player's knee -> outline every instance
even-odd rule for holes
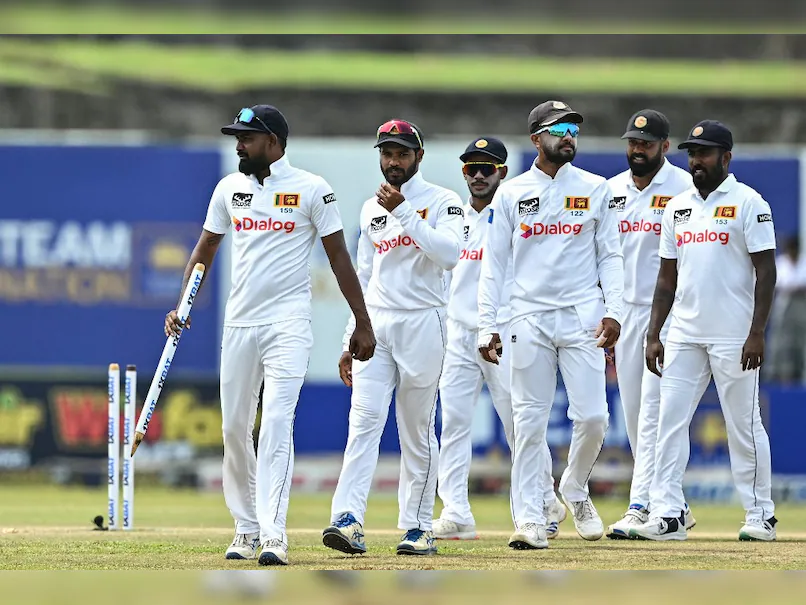
[[[609,423],[609,415],[596,415],[584,419],[574,420],[574,427],[581,433],[591,436],[603,437],[607,430]]]

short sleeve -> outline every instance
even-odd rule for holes
[[[769,204],[759,196],[753,196],[746,205],[743,225],[746,245],[750,254],[776,248],[775,233],[771,210]]]
[[[203,229],[212,233],[221,234],[227,233],[230,227],[231,222],[231,218],[227,208],[223,183],[221,180],[214,190],[210,200],[206,217],[203,227]]]
[[[324,179],[318,178],[315,184],[310,202],[310,217],[313,224],[317,231],[321,239],[344,229],[338,208],[335,194],[329,184]]]
[[[677,248],[675,239],[674,224],[674,206],[670,207],[666,206],[661,223],[661,232],[659,246],[659,256],[664,259],[677,259]]]

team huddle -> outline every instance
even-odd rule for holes
[[[335,194],[323,178],[291,166],[284,154],[289,126],[279,110],[266,104],[244,109],[222,133],[236,136],[240,171],[221,179],[213,194],[201,237],[187,265],[210,264],[225,233],[233,231],[233,286],[227,303],[221,356],[221,398],[224,438],[223,490],[237,528],[225,557],[275,565],[288,564],[286,520],[293,467],[293,417],[312,347],[308,258],[319,236],[351,312],[338,365],[341,379],[352,388],[348,438],[323,544],[346,554],[365,554],[364,516],[393,392],[401,452],[397,554],[426,555],[437,553],[437,539],[475,539],[478,533],[468,498],[473,410],[485,382],[512,454],[510,504],[514,530],[508,545],[515,549],[546,549],[570,511],[576,531],[584,540],[615,539],[685,540],[695,521],[681,489],[689,455],[689,423],[713,375],[726,422],[732,473],[746,515],[739,540],[776,540],[769,439],[761,421],[758,397],[759,370],[764,358],[764,334],[775,287],[775,234],[770,207],[757,192],[736,180],[729,170],[733,140],[727,126],[709,119],[695,125],[678,148],[688,151],[688,173],[666,161],[671,126],[664,114],[647,108],[630,117],[625,134],[628,169],[609,180],[573,166],[583,116],[561,101],[545,101],[528,114],[528,131],[538,155],[528,171],[507,180],[506,145],[492,137],[476,138],[459,157],[469,193],[464,198],[423,178],[424,139],[416,124],[391,119],[376,131],[383,182],[362,207],[356,271],[347,252]],[[607,360],[614,362],[634,467],[627,511],[606,529],[590,497],[588,483],[610,423],[605,383]],[[560,369],[574,425],[566,467],[556,487],[546,433]],[[262,420],[256,453],[252,435],[262,383]],[[166,316],[166,334],[181,328],[174,310]],[[442,432],[439,444],[435,431],[438,398],[441,404]],[[433,519],[437,494],[444,504],[440,517]]]

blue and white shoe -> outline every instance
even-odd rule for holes
[[[362,524],[358,522],[351,513],[344,513],[329,527],[323,530],[323,544],[332,549],[349,554],[362,554],[366,553],[366,546],[364,540],[364,533]]]
[[[269,539],[263,543],[261,555],[258,560],[259,564],[264,566],[275,565],[288,565],[287,546],[281,539]]]
[[[402,538],[402,540],[397,547],[397,555],[430,555],[438,553],[435,539],[432,531],[425,531],[418,529],[413,529],[407,531]]]
[[[607,528],[606,537],[613,539],[631,539],[630,533],[630,529],[643,525],[648,521],[648,510],[640,504],[631,504],[621,519]]]
[[[555,497],[553,503],[544,507],[544,512],[546,519],[546,531],[547,539],[555,539],[559,534],[559,525],[567,518],[567,508]]]
[[[631,527],[629,531],[630,537],[636,539],[659,541],[667,541],[672,540],[679,541],[683,541],[687,539],[687,534],[684,523],[684,516],[682,513],[679,518],[671,518],[651,517],[645,524]]]
[[[225,558],[229,560],[239,560],[252,559],[256,558],[257,550],[260,544],[260,534],[257,532],[248,534],[236,533],[233,541],[226,551]]]

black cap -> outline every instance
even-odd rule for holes
[[[506,148],[503,142],[496,138],[492,137],[481,137],[476,139],[468,145],[463,154],[459,156],[461,161],[465,161],[470,155],[479,153],[487,155],[502,164],[506,162],[508,155]]]
[[[630,119],[627,126],[625,134],[620,138],[625,139],[637,139],[645,141],[659,141],[668,139],[670,132],[670,125],[668,119],[663,113],[650,109],[644,109],[634,114]]]
[[[572,110],[568,105],[561,101],[549,100],[535,107],[530,113],[528,119],[529,134],[533,134],[541,128],[547,126],[564,121],[578,124],[583,122],[583,117],[578,113]]]
[[[733,139],[731,131],[721,122],[714,120],[703,120],[695,125],[691,130],[686,140],[678,145],[678,149],[684,149],[694,146],[707,146],[723,148],[727,150],[731,150],[733,146]]]
[[[413,149],[419,149],[423,147],[423,135],[419,128],[411,122],[399,119],[393,119],[388,121],[379,127],[377,133],[377,144],[373,147],[378,147],[386,143],[395,143]]]
[[[229,135],[235,135],[246,132],[272,133],[283,139],[287,139],[289,132],[288,124],[285,117],[276,107],[269,105],[256,105],[250,108],[245,108],[240,111],[232,124],[221,128],[222,134]],[[254,115],[250,120],[240,120],[245,109],[251,109]]]

